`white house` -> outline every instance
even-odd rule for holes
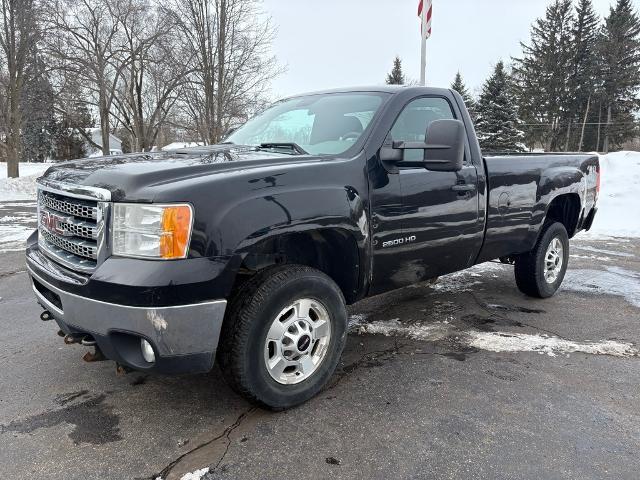
[[[122,142],[119,138],[114,135],[110,133],[109,135],[110,137],[109,143],[110,155],[118,155],[123,153],[122,148]],[[101,147],[102,145],[102,137],[100,128],[89,128],[85,130],[90,135],[93,142]],[[103,156],[102,149],[98,149],[92,145],[88,145],[87,152],[88,150],[89,157],[96,157]]]

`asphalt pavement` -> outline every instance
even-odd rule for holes
[[[539,478],[637,479],[640,471],[640,357],[640,239],[604,238],[572,241],[570,268],[563,290],[547,301],[530,299],[517,292],[511,267],[492,263],[442,278],[436,286],[418,285],[363,301],[350,308],[352,329],[341,365],[328,386],[316,398],[295,409],[275,414],[252,407],[226,387],[217,368],[207,375],[170,377],[132,373],[119,377],[112,362],[83,363],[86,347],[64,345],[53,322],[42,322],[28,282],[22,253],[14,235],[0,246],[0,292],[0,479],[80,479],[179,478],[186,473],[209,467],[208,479],[477,478],[518,479]],[[0,204],[2,215],[27,228],[32,205]]]

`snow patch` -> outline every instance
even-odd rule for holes
[[[634,257],[634,255],[630,253],[623,252],[604,249],[588,246],[578,245],[574,245],[574,247],[580,250],[592,252],[600,254],[615,256],[620,257]]]
[[[18,251],[24,249],[25,242],[33,232],[35,228],[21,225],[8,225],[0,224],[0,253],[12,251]]]
[[[47,163],[20,163],[19,168],[20,178],[7,178],[6,164],[0,165],[0,201],[13,200],[28,200],[35,199],[36,193],[35,180],[43,174],[51,165]]]
[[[483,282],[474,279],[491,277],[496,278],[498,272],[504,271],[505,265],[492,262],[485,262],[465,270],[446,275],[439,278],[437,283],[432,287],[435,292],[442,293],[452,293],[469,291],[473,290],[473,287]]]
[[[415,340],[430,341],[436,341],[448,337],[452,332],[452,328],[449,322],[435,322],[427,324],[416,323],[414,324],[403,324],[397,318],[386,321],[377,321],[360,325],[357,331],[362,334],[381,334],[387,336],[401,336],[408,337]]]
[[[181,477],[181,480],[199,480],[210,471],[210,467],[205,467],[205,468],[191,472],[186,474]]]
[[[358,327],[366,321],[366,315],[362,314],[354,314],[349,316],[348,322],[348,326],[350,330],[356,329]]]
[[[567,270],[561,289],[563,289],[587,293],[608,294],[624,297],[630,303],[635,306],[640,308],[640,273],[613,266],[607,266],[605,270],[585,269]]]
[[[640,197],[637,193],[640,189],[640,152],[618,152],[600,156],[601,176],[601,190],[597,205],[598,209],[591,231],[580,234],[586,237],[596,237],[600,235],[628,237],[640,237],[640,218],[637,214],[640,210]]]
[[[544,335],[515,333],[470,331],[466,333],[468,337],[468,345],[475,348],[495,352],[536,352],[554,357],[560,354],[567,354],[576,352],[597,355],[604,355],[620,357],[633,357],[638,356],[640,352],[631,343],[619,342],[611,340],[596,342],[579,342],[567,340],[557,337]]]
[[[609,261],[612,259],[609,257],[603,256],[589,255],[585,255],[571,254],[570,256],[571,258],[582,259],[594,260],[605,261]]]
[[[536,352],[553,357],[573,353],[580,353],[621,357],[635,357],[640,356],[640,352],[632,343],[609,340],[594,342],[579,342],[542,334],[530,334],[506,332],[484,332],[476,330],[460,331],[447,322],[437,322],[429,324],[404,324],[397,319],[378,321],[360,325],[357,330],[359,334],[379,334],[392,337],[400,336],[423,341],[437,341],[447,338],[455,337],[455,341],[462,346],[495,352]]]

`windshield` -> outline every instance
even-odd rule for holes
[[[279,102],[248,122],[228,137],[225,141],[233,144],[259,146],[263,144],[295,144],[307,152],[314,155],[329,154],[339,154],[348,150],[361,136],[388,94],[369,92],[364,93],[338,93],[303,96]]]

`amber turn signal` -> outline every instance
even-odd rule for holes
[[[186,257],[189,244],[192,221],[192,213],[191,208],[186,205],[164,207],[161,224],[160,253],[161,257],[165,259],[173,259]]]

